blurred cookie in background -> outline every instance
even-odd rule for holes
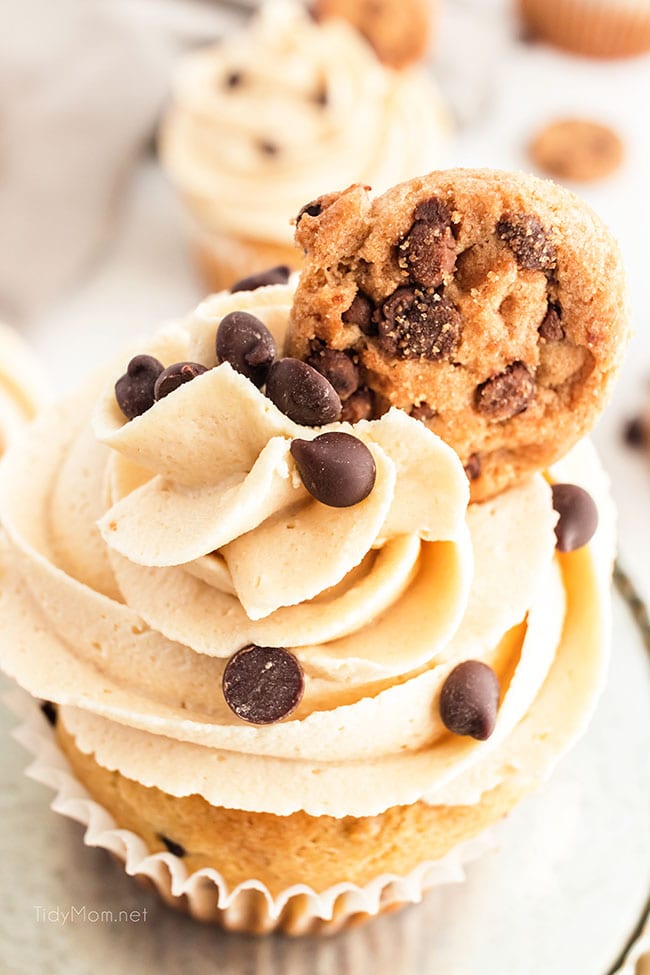
[[[646,0],[518,0],[519,9],[527,27],[541,38],[557,46],[583,55],[606,58],[631,56],[650,50],[650,3]]]
[[[400,69],[423,58],[426,54],[433,32],[437,10],[437,0],[314,0],[311,9],[313,15],[318,21],[333,17],[346,18],[368,40],[382,62],[394,68]]]
[[[624,158],[624,145],[617,133],[607,126],[593,120],[580,118],[567,118],[556,120],[544,126],[533,138],[528,148],[530,158],[536,167],[544,173],[559,179],[581,182],[587,182],[607,177],[620,167]]]

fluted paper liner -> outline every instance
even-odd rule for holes
[[[419,902],[429,888],[446,883],[462,882],[465,878],[465,865],[496,845],[490,829],[460,845],[441,860],[423,862],[405,877],[385,873],[362,887],[343,881],[318,894],[306,885],[296,883],[274,897],[262,881],[252,878],[229,890],[224,878],[213,868],[203,868],[189,875],[183,860],[169,852],[151,853],[142,838],[132,831],[119,828],[107,810],[94,800],[73,773],[67,760],[56,741],[54,731],[35,700],[22,690],[16,688],[4,696],[5,704],[22,719],[12,736],[35,757],[26,770],[27,776],[57,791],[51,809],[86,826],[84,838],[85,845],[104,848],[125,865],[126,872],[156,889],[165,902],[201,920],[218,924],[227,929],[259,934],[280,930],[291,935],[331,933],[373,916],[393,910],[402,905]]]

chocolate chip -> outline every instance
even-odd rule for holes
[[[553,508],[560,514],[555,529],[558,552],[568,552],[581,548],[591,539],[596,530],[598,523],[598,511],[595,503],[589,493],[577,485],[565,483],[552,485]]]
[[[258,149],[262,154],[270,157],[277,156],[280,151],[280,147],[275,143],[269,140],[260,140],[258,143]]]
[[[380,346],[388,352],[400,358],[424,358],[435,361],[445,358],[455,351],[461,339],[461,316],[451,300],[432,291],[411,287],[400,287],[387,299],[375,314],[378,325]]]
[[[286,284],[289,278],[291,271],[287,265],[279,265],[273,267],[241,279],[234,283],[230,289],[231,293],[235,293],[245,291],[253,291],[265,286],[280,284]]]
[[[546,315],[538,329],[539,334],[541,338],[548,342],[559,342],[565,339],[565,331],[561,321],[561,309],[556,305],[549,304]]]
[[[464,467],[467,478],[471,481],[478,479],[481,475],[482,467],[480,456],[476,453],[472,453],[468,459]]]
[[[253,724],[265,725],[279,721],[289,715],[301,701],[304,691],[304,678],[302,668],[296,657],[283,647],[262,647],[251,644],[238,651],[228,662],[224,671],[222,685],[226,703],[239,718]]]
[[[451,227],[451,214],[446,205],[433,196],[417,206],[414,215],[415,221],[410,230],[398,245],[398,263],[400,268],[406,271],[417,283],[426,288],[437,288],[449,279],[453,272],[456,261],[456,243]]]
[[[539,219],[531,214],[519,213],[517,214],[506,214],[497,224],[497,233],[500,238],[510,249],[514,255],[518,265],[523,269],[549,272],[555,267],[556,255],[555,247],[549,239]]]
[[[304,206],[299,212],[296,219],[296,226],[300,221],[304,215],[314,217],[320,216],[323,211],[323,206],[319,201],[315,201]]]
[[[178,857],[183,857],[187,854],[185,848],[179,843],[172,840],[163,834],[159,833],[157,835],[160,840],[166,847],[168,851]]]
[[[328,379],[342,401],[348,399],[357,389],[359,385],[359,371],[350,354],[345,351],[332,349],[321,345],[312,351],[307,361],[311,366]]]
[[[508,366],[504,372],[489,379],[477,387],[476,394],[476,409],[491,420],[500,421],[506,420],[524,411],[533,399],[535,388],[533,377],[524,363],[517,361]]]
[[[155,384],[154,391],[155,400],[159,400],[170,394],[180,386],[190,381],[199,375],[207,371],[206,367],[198,363],[192,362],[179,362],[169,366],[161,372]]]
[[[364,385],[351,395],[343,404],[341,420],[353,424],[362,420],[373,418],[375,411],[375,403],[373,391]]]
[[[455,667],[447,677],[441,690],[439,706],[441,719],[448,730],[457,735],[469,736],[482,741],[490,737],[495,728],[500,692],[499,679],[491,667],[479,661],[467,660]]]
[[[410,412],[411,417],[422,422],[426,422],[434,417],[436,413],[429,405],[429,404],[423,401],[423,402],[413,405]]]
[[[361,440],[344,432],[323,433],[312,440],[293,439],[290,449],[303,482],[310,494],[323,504],[334,507],[348,507],[358,504],[368,496],[374,487],[376,475],[376,466],[371,452]]]
[[[230,71],[226,76],[224,80],[224,84],[226,88],[233,89],[241,85],[243,78],[243,74],[238,71]]]
[[[648,442],[648,432],[645,424],[642,418],[637,417],[628,421],[624,426],[623,435],[625,442],[630,446],[636,448],[641,448],[646,446]]]
[[[154,389],[156,381],[163,371],[164,367],[156,358],[148,355],[138,355],[130,360],[126,373],[115,383],[115,392],[116,400],[122,412],[129,420],[146,412],[154,403]]]
[[[58,714],[56,705],[52,702],[48,700],[43,700],[40,704],[40,709],[50,725],[54,728],[56,726]]]
[[[308,426],[318,426],[338,420],[341,414],[341,401],[331,383],[315,369],[306,363],[294,358],[285,358],[275,361],[269,371],[266,388],[266,394],[279,409],[297,423]]]
[[[323,108],[327,106],[329,101],[329,96],[327,88],[324,83],[317,91],[314,95],[313,98],[314,103]]]
[[[262,321],[247,312],[235,311],[225,316],[218,327],[216,339],[216,350],[218,362],[228,361],[234,370],[243,375],[259,388],[266,382],[270,367],[275,357],[276,349],[273,337]]]
[[[370,336],[377,334],[377,324],[373,321],[374,305],[370,298],[361,291],[358,291],[353,300],[350,306],[341,316],[343,323],[347,325],[357,325],[363,333]]]

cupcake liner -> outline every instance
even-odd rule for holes
[[[189,875],[182,859],[169,852],[151,853],[142,838],[132,831],[119,828],[107,810],[94,800],[73,773],[56,740],[54,730],[36,701],[22,690],[16,689],[4,695],[5,704],[22,720],[12,735],[34,758],[25,772],[29,777],[55,790],[56,794],[51,804],[54,811],[83,824],[86,828],[84,839],[85,845],[104,848],[123,864],[126,872],[157,892],[165,902],[200,920],[217,924],[228,930],[258,934],[280,931],[293,935],[331,933],[407,904],[417,903],[432,886],[465,881],[465,865],[497,846],[490,829],[461,844],[439,861],[424,861],[405,877],[383,874],[362,887],[348,882],[338,883],[319,894],[304,884],[293,885],[274,896],[261,881],[252,878],[229,890],[224,878],[213,868],[204,868]]]
[[[520,9],[525,20],[533,30],[552,43],[580,54],[598,57],[622,57],[635,55],[650,49],[650,10],[645,0],[620,4],[607,0],[599,2],[586,2],[582,0],[519,0]]]

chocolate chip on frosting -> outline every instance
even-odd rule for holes
[[[454,352],[460,342],[462,325],[460,313],[451,300],[433,291],[407,286],[399,288],[385,300],[375,316],[378,323],[379,343],[386,352],[403,359],[424,358],[434,361],[444,359]]]
[[[266,382],[271,365],[275,357],[276,349],[273,337],[262,321],[253,315],[242,311],[234,311],[225,316],[219,324],[216,337],[216,354],[219,363],[228,362],[234,370],[242,374],[259,388]]]
[[[456,666],[446,678],[441,691],[439,705],[441,719],[448,730],[457,735],[469,736],[482,741],[490,737],[495,728],[500,692],[499,680],[492,668],[478,660],[468,660]]]
[[[232,285],[230,289],[231,293],[235,293],[245,291],[253,291],[265,286],[280,284],[286,284],[290,275],[290,268],[286,265],[278,265],[257,273],[248,276],[239,280]]]
[[[338,420],[341,414],[341,401],[331,383],[313,367],[295,358],[286,358],[275,361],[269,371],[266,388],[266,394],[279,409],[297,423],[308,426],[318,426]]]
[[[239,718],[252,724],[265,725],[279,721],[288,716],[301,701],[304,691],[304,677],[301,665],[295,656],[283,647],[263,647],[252,644],[238,651],[228,662],[224,671],[222,683],[224,697],[229,707]]]
[[[312,440],[293,439],[290,449],[305,487],[315,499],[326,505],[334,507],[348,507],[358,504],[368,496],[374,487],[376,475],[376,466],[371,452],[361,440],[345,432],[330,432],[321,435]]]
[[[533,399],[535,388],[533,377],[524,363],[517,361],[508,366],[504,372],[492,377],[477,387],[475,403],[477,410],[491,420],[500,421],[506,420],[524,411]]]
[[[555,249],[539,219],[532,214],[520,213],[505,214],[497,224],[497,233],[501,240],[510,248],[520,268],[528,270],[540,270],[548,273],[555,267],[556,255]]]
[[[157,833],[158,837],[165,846],[169,852],[176,856],[181,858],[186,855],[186,849],[180,844],[161,833]]]
[[[451,226],[451,214],[447,206],[435,196],[420,203],[414,211],[414,222],[410,230],[398,245],[398,264],[401,269],[407,271],[410,277],[425,288],[437,288],[448,281],[453,273],[456,261],[456,243]]]
[[[328,379],[342,401],[347,400],[357,389],[359,385],[359,370],[350,353],[342,350],[331,349],[322,343],[317,343],[307,360],[308,364]]]
[[[342,322],[346,325],[356,325],[365,334],[371,336],[377,334],[377,326],[373,319],[374,306],[370,298],[361,291],[358,291],[349,307],[341,316]]]
[[[556,546],[560,552],[569,552],[580,548],[587,544],[594,534],[598,525],[598,510],[590,494],[578,485],[566,483],[552,485],[553,508],[559,513],[559,518],[555,528],[555,532],[557,541]]]
[[[122,412],[129,420],[144,413],[153,406],[155,398],[154,391],[155,383],[165,367],[155,358],[148,355],[138,355],[131,359],[127,367],[126,373],[118,379],[115,385],[115,394],[118,405]]]
[[[156,381],[154,389],[154,395],[156,400],[160,400],[174,391],[180,386],[192,380],[201,374],[207,371],[206,367],[199,363],[191,362],[179,362],[169,366],[161,372]]]

